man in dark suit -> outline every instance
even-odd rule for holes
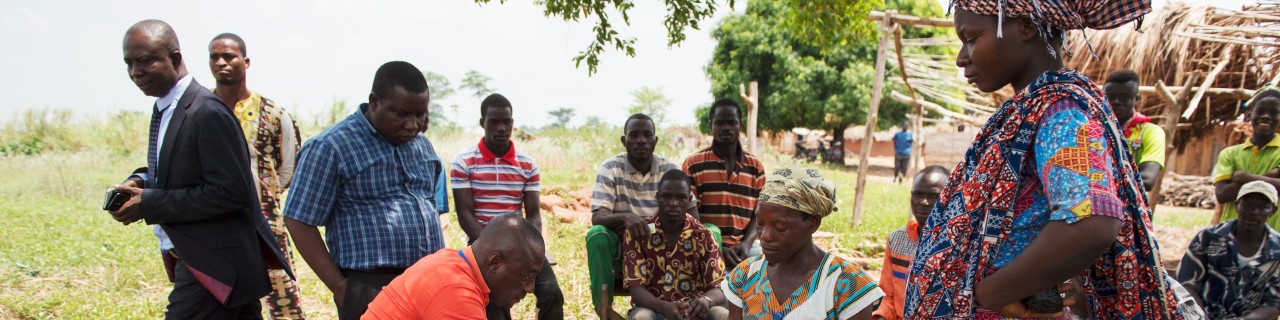
[[[124,205],[110,213],[118,221],[126,225],[142,220],[149,224],[158,224],[175,248],[168,251],[175,259],[174,286],[166,313],[166,319],[206,319],[261,318],[259,299],[271,290],[266,267],[288,270],[274,237],[261,214],[248,161],[248,153],[239,124],[223,103],[206,88],[195,82],[185,68],[175,32],[168,24],[158,20],[145,20],[133,25],[126,33],[123,46],[124,58],[131,79],[146,95],[159,98],[154,106],[150,130],[147,167],[141,168],[115,189],[131,197]]]

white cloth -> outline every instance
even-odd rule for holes
[[[159,129],[157,136],[156,149],[156,156],[159,157],[162,151],[163,141],[171,118],[174,110],[183,93],[186,91],[193,79],[191,75],[187,75],[179,80],[170,90],[166,95],[157,99],[155,105],[156,112],[162,112]]]
[[[1253,266],[1257,264],[1256,262],[1261,256],[1265,246],[1266,242],[1264,240],[1262,244],[1259,248],[1252,256],[1245,256],[1237,252],[1238,266],[1244,267],[1245,266]]]
[[[1165,279],[1173,291],[1176,299],[1178,302],[1177,309],[1183,316],[1185,320],[1200,320],[1207,319],[1207,316],[1203,310],[1195,301],[1192,295],[1174,278],[1165,272]]]

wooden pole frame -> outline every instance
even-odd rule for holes
[[[741,99],[747,104],[747,144],[746,151],[751,154],[758,155],[757,149],[758,143],[758,115],[759,105],[758,101],[759,97],[758,82],[753,80],[745,87],[741,83],[739,86]]]
[[[896,11],[891,10],[887,12],[874,11],[870,12],[871,19],[881,19],[884,25],[903,25],[929,27],[954,27],[954,23],[953,19],[920,17],[896,14]]]
[[[910,97],[896,91],[890,92],[890,97],[896,101],[914,106],[925,107],[931,112],[935,112],[951,118],[956,121],[980,127],[985,124],[980,120],[967,115],[948,110],[934,103],[915,97]]]
[[[923,107],[921,104],[914,104],[915,110],[910,130],[912,135],[911,152],[906,174],[905,181],[910,185],[914,183],[915,172],[919,169],[918,166],[922,165],[923,151],[922,127]],[[900,75],[903,83],[912,98],[916,98],[916,92],[909,79],[907,74],[905,60],[903,54],[904,50],[901,27],[895,27],[894,31],[895,51]],[[909,128],[903,128],[904,131]]]
[[[1196,110],[1200,101],[1204,96],[1206,91],[1212,84],[1218,75],[1226,66],[1231,60],[1231,54],[1233,46],[1228,45],[1223,48],[1221,55],[1221,59],[1218,63],[1206,76],[1187,105],[1185,110],[1182,114],[1182,118],[1190,118]],[[1186,92],[1181,93],[1185,94]]]
[[[860,222],[865,189],[866,177],[869,165],[869,157],[875,125],[877,121],[878,111],[884,85],[888,43],[896,26],[892,21],[894,14],[893,10],[882,14],[881,33],[876,61],[876,70],[873,84],[872,99],[866,121],[865,132],[863,138],[858,170],[854,203],[854,207],[852,211],[852,226],[856,227]]]

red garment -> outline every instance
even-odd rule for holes
[[[1139,112],[1135,111],[1132,116],[1124,125],[1122,131],[1123,137],[1127,137],[1131,136],[1132,130],[1142,123],[1147,123],[1151,122],[1151,118]]]
[[[469,245],[461,251],[445,248],[421,259],[383,288],[381,292],[368,306],[366,313],[361,317],[365,320],[418,319],[465,319],[482,320],[486,319],[485,307],[489,301],[489,289],[481,273],[472,249]]]
[[[479,143],[462,151],[454,158],[449,172],[452,189],[470,189],[474,200],[474,215],[481,224],[485,224],[495,217],[505,214],[519,214],[524,212],[524,192],[540,192],[540,175],[538,167],[534,159],[516,148],[515,143],[511,142],[510,149],[501,157],[496,156],[481,139]]]

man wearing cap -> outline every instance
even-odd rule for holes
[[[1236,201],[1239,218],[1218,224],[1203,230],[1192,240],[1177,273],[1179,282],[1189,291],[1211,319],[1276,319],[1280,314],[1280,250],[1280,234],[1265,223],[1276,211],[1277,189],[1266,181],[1252,181],[1241,186]]]

